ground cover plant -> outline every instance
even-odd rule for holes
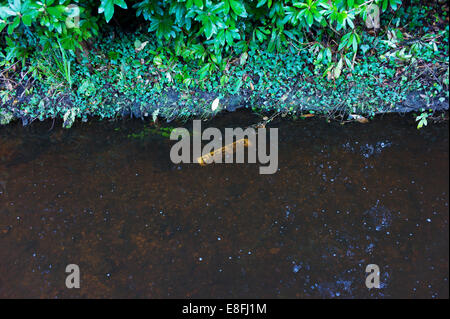
[[[62,119],[64,126],[70,127],[77,118],[86,121],[91,117],[110,118],[125,116],[173,119],[208,118],[223,110],[232,111],[239,107],[248,107],[263,114],[279,114],[301,119],[318,113],[330,119],[365,121],[372,116],[385,112],[414,110],[420,128],[436,116],[436,110],[448,107],[448,7],[445,1],[365,0],[316,1],[260,0],[249,1],[171,0],[158,1],[94,0],[83,1],[65,0],[2,0],[0,6],[0,124],[6,124],[20,118],[25,125],[37,120]]]

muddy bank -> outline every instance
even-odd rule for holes
[[[105,108],[113,108],[110,118],[140,118],[140,119],[157,117],[168,122],[179,119],[212,118],[224,111],[233,112],[239,109],[250,109],[267,114],[275,112],[280,112],[296,116],[307,113],[313,113],[326,116],[331,119],[345,120],[349,114],[357,114],[368,117],[382,114],[393,113],[401,114],[414,112],[419,114],[424,111],[433,113],[437,112],[448,111],[450,100],[441,98],[428,99],[418,91],[409,93],[404,100],[396,104],[375,106],[375,111],[366,112],[345,106],[345,101],[341,101],[336,105],[330,105],[328,109],[324,109],[316,100],[322,97],[300,94],[294,90],[278,99],[267,99],[250,92],[222,97],[217,111],[211,113],[211,104],[217,98],[218,94],[199,91],[189,96],[173,91],[162,94],[155,99],[154,103],[148,104],[119,96],[112,100],[105,102]],[[84,122],[100,116],[88,111],[83,113],[77,112],[72,115],[71,110],[76,107],[69,94],[55,99],[43,98],[47,110],[56,109],[62,110],[60,115],[54,114],[51,118],[59,117],[64,119],[63,125],[70,127],[78,118]],[[20,120],[24,126],[38,120],[42,121],[48,118],[44,116],[36,117],[31,116],[19,106],[26,104],[34,97],[26,96],[3,105],[0,110],[0,123],[5,125],[14,120]],[[190,115],[183,114],[186,109],[190,110]],[[356,103],[367,103],[366,100],[356,101]]]

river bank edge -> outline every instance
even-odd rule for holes
[[[422,113],[435,116],[439,114],[442,118],[449,108],[449,98],[430,98],[419,91],[412,91],[405,94],[404,100],[394,104],[375,106],[373,110],[365,112],[348,104],[351,99],[338,101],[337,104],[325,107],[315,102],[323,96],[304,94],[298,87],[278,98],[265,98],[254,92],[247,92],[221,97],[216,92],[196,91],[189,96],[184,93],[171,90],[159,94],[157,100],[152,103],[147,103],[120,96],[105,103],[105,108],[114,109],[108,112],[113,116],[103,117],[88,111],[80,111],[69,94],[63,94],[57,98],[39,97],[41,101],[48,104],[48,108],[56,104],[65,104],[65,112],[61,114],[46,114],[38,117],[27,114],[20,106],[37,97],[33,96],[25,96],[20,102],[16,99],[0,107],[0,125],[6,125],[15,121],[21,121],[23,126],[28,125],[37,120],[42,121],[49,119],[63,118],[63,127],[70,128],[77,119],[83,122],[94,119],[123,119],[128,118],[149,119],[154,121],[161,120],[169,123],[175,120],[182,121],[197,119],[210,119],[224,112],[233,112],[240,109],[249,109],[257,113],[267,115],[266,117],[280,115],[295,119],[303,117],[320,116],[325,117],[330,120],[347,121],[364,121],[383,114],[401,114],[412,113],[417,116]],[[364,99],[352,99],[350,104],[355,105],[367,103]],[[334,91],[329,91],[327,95],[332,95]],[[186,117],[186,110],[190,111]]]

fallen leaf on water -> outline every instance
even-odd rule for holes
[[[368,123],[369,121],[367,118],[363,117],[359,117],[357,120],[358,122],[363,123]]]
[[[350,114],[350,117],[354,119],[360,123],[368,123],[369,121],[368,119],[360,115],[354,114]]]

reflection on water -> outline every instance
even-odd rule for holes
[[[196,164],[172,164],[169,157],[171,142],[159,131],[139,121],[104,122],[79,124],[70,130],[56,129],[49,132],[52,123],[34,123],[31,127],[10,126],[0,128],[0,297],[141,297],[160,298],[183,297],[270,297],[291,298],[314,297],[416,297],[437,298],[448,297],[449,216],[448,124],[434,125],[418,131],[411,122],[401,118],[384,118],[368,124],[328,124],[319,119],[274,123],[271,127],[279,127],[279,171],[273,175],[259,175],[258,164],[215,164],[203,167]],[[225,115],[202,126],[244,127],[258,121],[252,114],[240,112]],[[79,264],[81,272],[81,289],[65,289],[65,266],[72,263]],[[369,290],[365,286],[365,268],[370,262],[380,266],[382,288]]]

